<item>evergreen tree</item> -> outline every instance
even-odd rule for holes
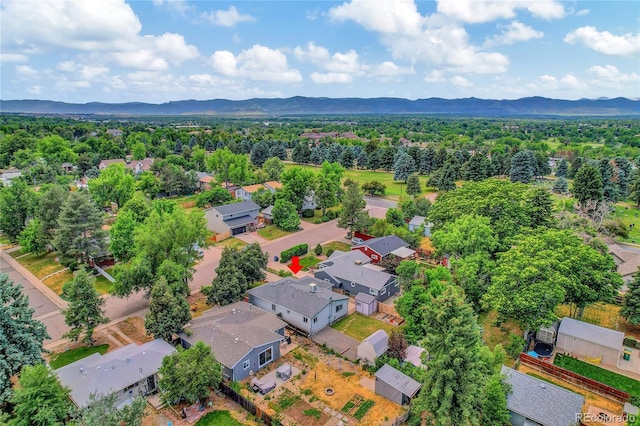
[[[571,161],[570,167],[567,174],[567,177],[571,179],[575,177],[575,176],[579,170],[583,165],[585,162],[583,157],[575,156]]]
[[[98,325],[107,323],[110,320],[104,316],[104,309],[105,301],[95,289],[95,277],[88,273],[86,269],[82,267],[75,274],[74,278],[69,284],[65,285],[64,291],[69,304],[68,308],[62,311],[65,317],[65,322],[71,329],[63,336],[69,338],[73,341],[77,341],[82,334],[85,334],[83,342],[93,345],[93,332]]]
[[[537,171],[536,175],[541,177],[546,176],[551,174],[551,169],[549,165],[549,159],[545,153],[539,152],[535,152],[535,156]]]
[[[369,160],[366,152],[363,149],[358,155],[356,162],[357,166],[359,169],[363,169],[367,168]]]
[[[563,178],[567,177],[569,168],[568,162],[564,159],[565,158],[561,159],[557,166],[555,174],[558,178],[562,177]]]
[[[310,160],[311,164],[316,164],[318,165],[325,161],[326,156],[325,149],[323,146],[316,146],[311,149]]]
[[[264,272],[266,269],[268,261],[268,253],[262,251],[260,245],[257,243],[253,243],[244,247],[235,257],[237,265],[244,275],[249,284],[264,280],[266,276]]]
[[[631,325],[640,325],[640,274],[636,272],[633,276],[633,280],[628,283],[628,289],[624,299],[624,305],[620,313]]]
[[[197,140],[195,136],[191,136],[191,137],[188,144],[189,148],[192,149],[198,144]]]
[[[420,152],[420,156],[419,173],[424,174],[429,174],[434,168],[434,164],[436,153],[435,149],[431,146],[430,146]]]
[[[416,166],[414,161],[412,157],[405,152],[401,152],[396,159],[393,167],[394,171],[394,180],[399,181],[404,181],[406,182],[409,176],[416,171]]]
[[[529,212],[532,227],[543,226],[549,226],[553,209],[553,203],[551,199],[550,193],[546,188],[534,187],[530,192],[530,196],[528,203],[530,207]]]
[[[381,167],[380,164],[380,156],[378,151],[374,151],[370,153],[369,152],[368,157],[367,168],[374,171]]]
[[[178,334],[183,331],[184,325],[190,321],[191,317],[188,303],[185,298],[180,295],[174,295],[168,285],[165,277],[161,276],[158,281],[153,287],[151,291],[151,299],[149,305],[149,312],[145,317],[145,326],[148,335],[152,335],[155,339],[162,339],[171,343],[173,334]]]
[[[436,170],[439,169],[444,166],[445,162],[447,161],[448,155],[447,150],[443,147],[442,147],[437,151],[432,164],[432,170]]]
[[[428,332],[426,337],[425,346],[430,358],[422,391],[414,401],[410,412],[413,417],[423,417],[428,425],[480,425],[480,420],[478,414],[482,400],[482,391],[485,380],[484,371],[485,366],[479,356],[481,337],[481,331],[470,305],[466,303],[461,290],[454,286],[449,286],[434,302],[425,306],[424,315]]]
[[[558,177],[554,182],[552,189],[553,192],[556,193],[564,194],[568,192],[568,184],[567,180],[563,177]]]
[[[536,167],[532,164],[531,151],[526,150],[516,153],[511,159],[511,166],[509,174],[511,182],[529,183],[535,175],[535,171]]]
[[[211,139],[207,139],[204,145],[204,149],[209,152],[214,151],[216,148]]]
[[[326,152],[326,160],[330,163],[339,162],[343,150],[341,145],[337,143],[332,143],[329,147]]]
[[[380,150],[374,152],[378,153],[378,167],[388,171],[392,170],[394,167],[396,151],[396,147],[385,147]]]
[[[102,230],[103,221],[101,212],[87,191],[74,191],[68,196],[63,205],[58,220],[59,228],[53,243],[59,253],[60,263],[75,270],[79,263],[87,264],[90,258],[104,253],[106,246],[106,232]]]
[[[38,201],[35,213],[35,216],[40,220],[40,236],[44,241],[46,243],[52,243],[58,228],[58,218],[63,204],[69,194],[68,190],[59,185],[54,185],[41,195]]]
[[[451,162],[447,162],[441,168],[437,182],[437,186],[438,190],[443,191],[451,191],[456,189],[455,180],[455,172],[454,167]]]
[[[509,385],[505,383],[503,377],[499,374],[492,374],[488,379],[483,389],[482,396],[482,424],[497,426],[511,426],[510,420],[511,416],[507,404],[507,396],[509,389]]]
[[[590,164],[584,164],[575,175],[573,189],[573,194],[580,204],[584,205],[587,201],[592,200],[599,202],[604,200],[604,189],[601,172],[598,168]]]
[[[22,286],[14,283],[9,279],[8,275],[0,273],[0,355],[0,407],[11,397],[11,383],[9,379],[16,374],[26,365],[31,365],[41,363],[43,350],[42,345],[44,340],[49,338],[44,324],[33,318],[34,309],[29,306],[29,299],[22,291]]]
[[[178,154],[182,153],[183,147],[182,148],[182,143],[180,139],[177,139],[174,146],[174,151],[177,155]]]
[[[350,147],[346,147],[342,153],[340,159],[340,163],[344,168],[348,169],[352,168],[355,160],[355,156],[353,151]]]
[[[10,239],[15,243],[18,236],[22,231],[26,225],[28,218],[32,216],[36,205],[36,199],[35,194],[32,189],[28,187],[26,183],[22,178],[12,180],[12,185],[0,188],[0,230]]]
[[[270,152],[269,147],[266,142],[262,141],[257,143],[252,147],[250,158],[251,163],[260,168],[270,156]]]
[[[44,364],[38,364],[34,366],[25,366],[20,373],[19,385],[16,389],[11,403],[15,404],[13,411],[13,420],[9,423],[13,426],[63,426],[71,410],[71,402],[69,398],[70,390],[62,387],[54,373]]]
[[[287,160],[287,153],[286,149],[283,145],[278,143],[279,144],[275,144],[270,148],[269,157],[276,157],[283,161]]]
[[[616,166],[616,173],[613,180],[617,183],[618,191],[619,196],[623,199],[627,198],[629,194],[629,185],[632,173],[632,166],[630,161],[625,157],[615,157],[613,160]]]
[[[351,181],[349,182],[345,182],[346,189],[342,202],[342,208],[338,217],[337,226],[341,228],[348,228],[351,235],[354,230],[362,230],[368,223],[368,213],[363,210],[366,205],[363,196],[356,182]]]
[[[640,207],[640,169],[636,169],[632,171],[628,188],[629,190],[629,198],[636,203],[637,206]]]
[[[412,173],[408,178],[407,180],[407,184],[406,193],[414,197],[422,192],[422,190],[418,174],[416,173]]]
[[[474,181],[480,181],[485,179],[489,177],[491,164],[487,156],[482,153],[476,153],[466,162],[464,166],[466,179]]]
[[[202,292],[207,296],[207,303],[210,305],[226,305],[241,300],[248,288],[249,284],[241,269],[236,265],[234,257],[237,252],[233,249],[226,247],[223,252],[220,264],[216,269],[216,277],[214,278],[211,286],[202,288]]]
[[[603,193],[604,199],[610,202],[615,202],[618,198],[618,190],[617,185],[613,181],[614,173],[615,171],[609,159],[603,159],[599,161],[599,166],[602,178],[603,189]]]

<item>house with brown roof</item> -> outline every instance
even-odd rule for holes
[[[275,193],[278,189],[282,188],[282,183],[275,181],[269,181],[261,184],[248,185],[240,187],[235,190],[235,198],[247,201],[251,200],[253,194],[261,190],[267,190],[271,192],[271,193]]]
[[[108,159],[106,160],[102,160],[99,164],[97,169],[102,170],[112,164],[121,164],[125,166],[126,168],[127,164],[124,159]]]
[[[146,158],[141,160],[134,160],[126,164],[127,168],[133,171],[134,175],[136,176],[140,174],[145,171],[150,171],[151,167],[154,162],[154,158]]]

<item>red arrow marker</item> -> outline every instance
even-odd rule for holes
[[[297,256],[292,256],[291,263],[290,265],[287,265],[290,270],[295,274],[301,270],[302,268],[299,262],[299,257]]]

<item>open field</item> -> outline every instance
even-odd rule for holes
[[[265,227],[257,230],[257,234],[262,237],[268,240],[272,240],[280,238],[292,233],[288,231],[284,231],[275,225],[268,225]]]
[[[393,330],[398,330],[398,327],[396,327],[368,316],[362,315],[358,313],[354,313],[343,318],[331,326],[333,328],[344,333],[349,336],[359,341],[363,340],[377,330],[381,329],[390,335]]]
[[[633,203],[621,202],[614,206],[615,210],[612,214],[613,217],[620,219],[627,229],[629,229],[629,238],[624,238],[618,237],[615,239],[625,242],[636,243],[640,244],[640,210]]]
[[[554,361],[554,365],[574,372],[602,383],[640,397],[640,382],[631,378],[618,374],[595,365],[584,362],[571,357],[560,354],[556,354]]]
[[[74,362],[80,359],[85,358],[95,353],[105,354],[109,348],[109,344],[101,344],[103,345],[90,346],[92,347],[83,346],[60,353],[51,355],[50,365],[53,369],[57,369]]]

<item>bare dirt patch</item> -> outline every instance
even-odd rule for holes
[[[190,307],[191,313],[192,318],[196,318],[200,316],[205,311],[212,307],[207,304],[207,297],[199,291],[198,293],[191,295],[187,297],[187,301]]]
[[[322,426],[331,418],[321,410],[316,407],[314,407],[308,403],[303,401],[297,401],[294,405],[283,412],[284,415],[294,420],[299,424],[307,426]],[[311,415],[314,413],[319,413],[319,416]]]

